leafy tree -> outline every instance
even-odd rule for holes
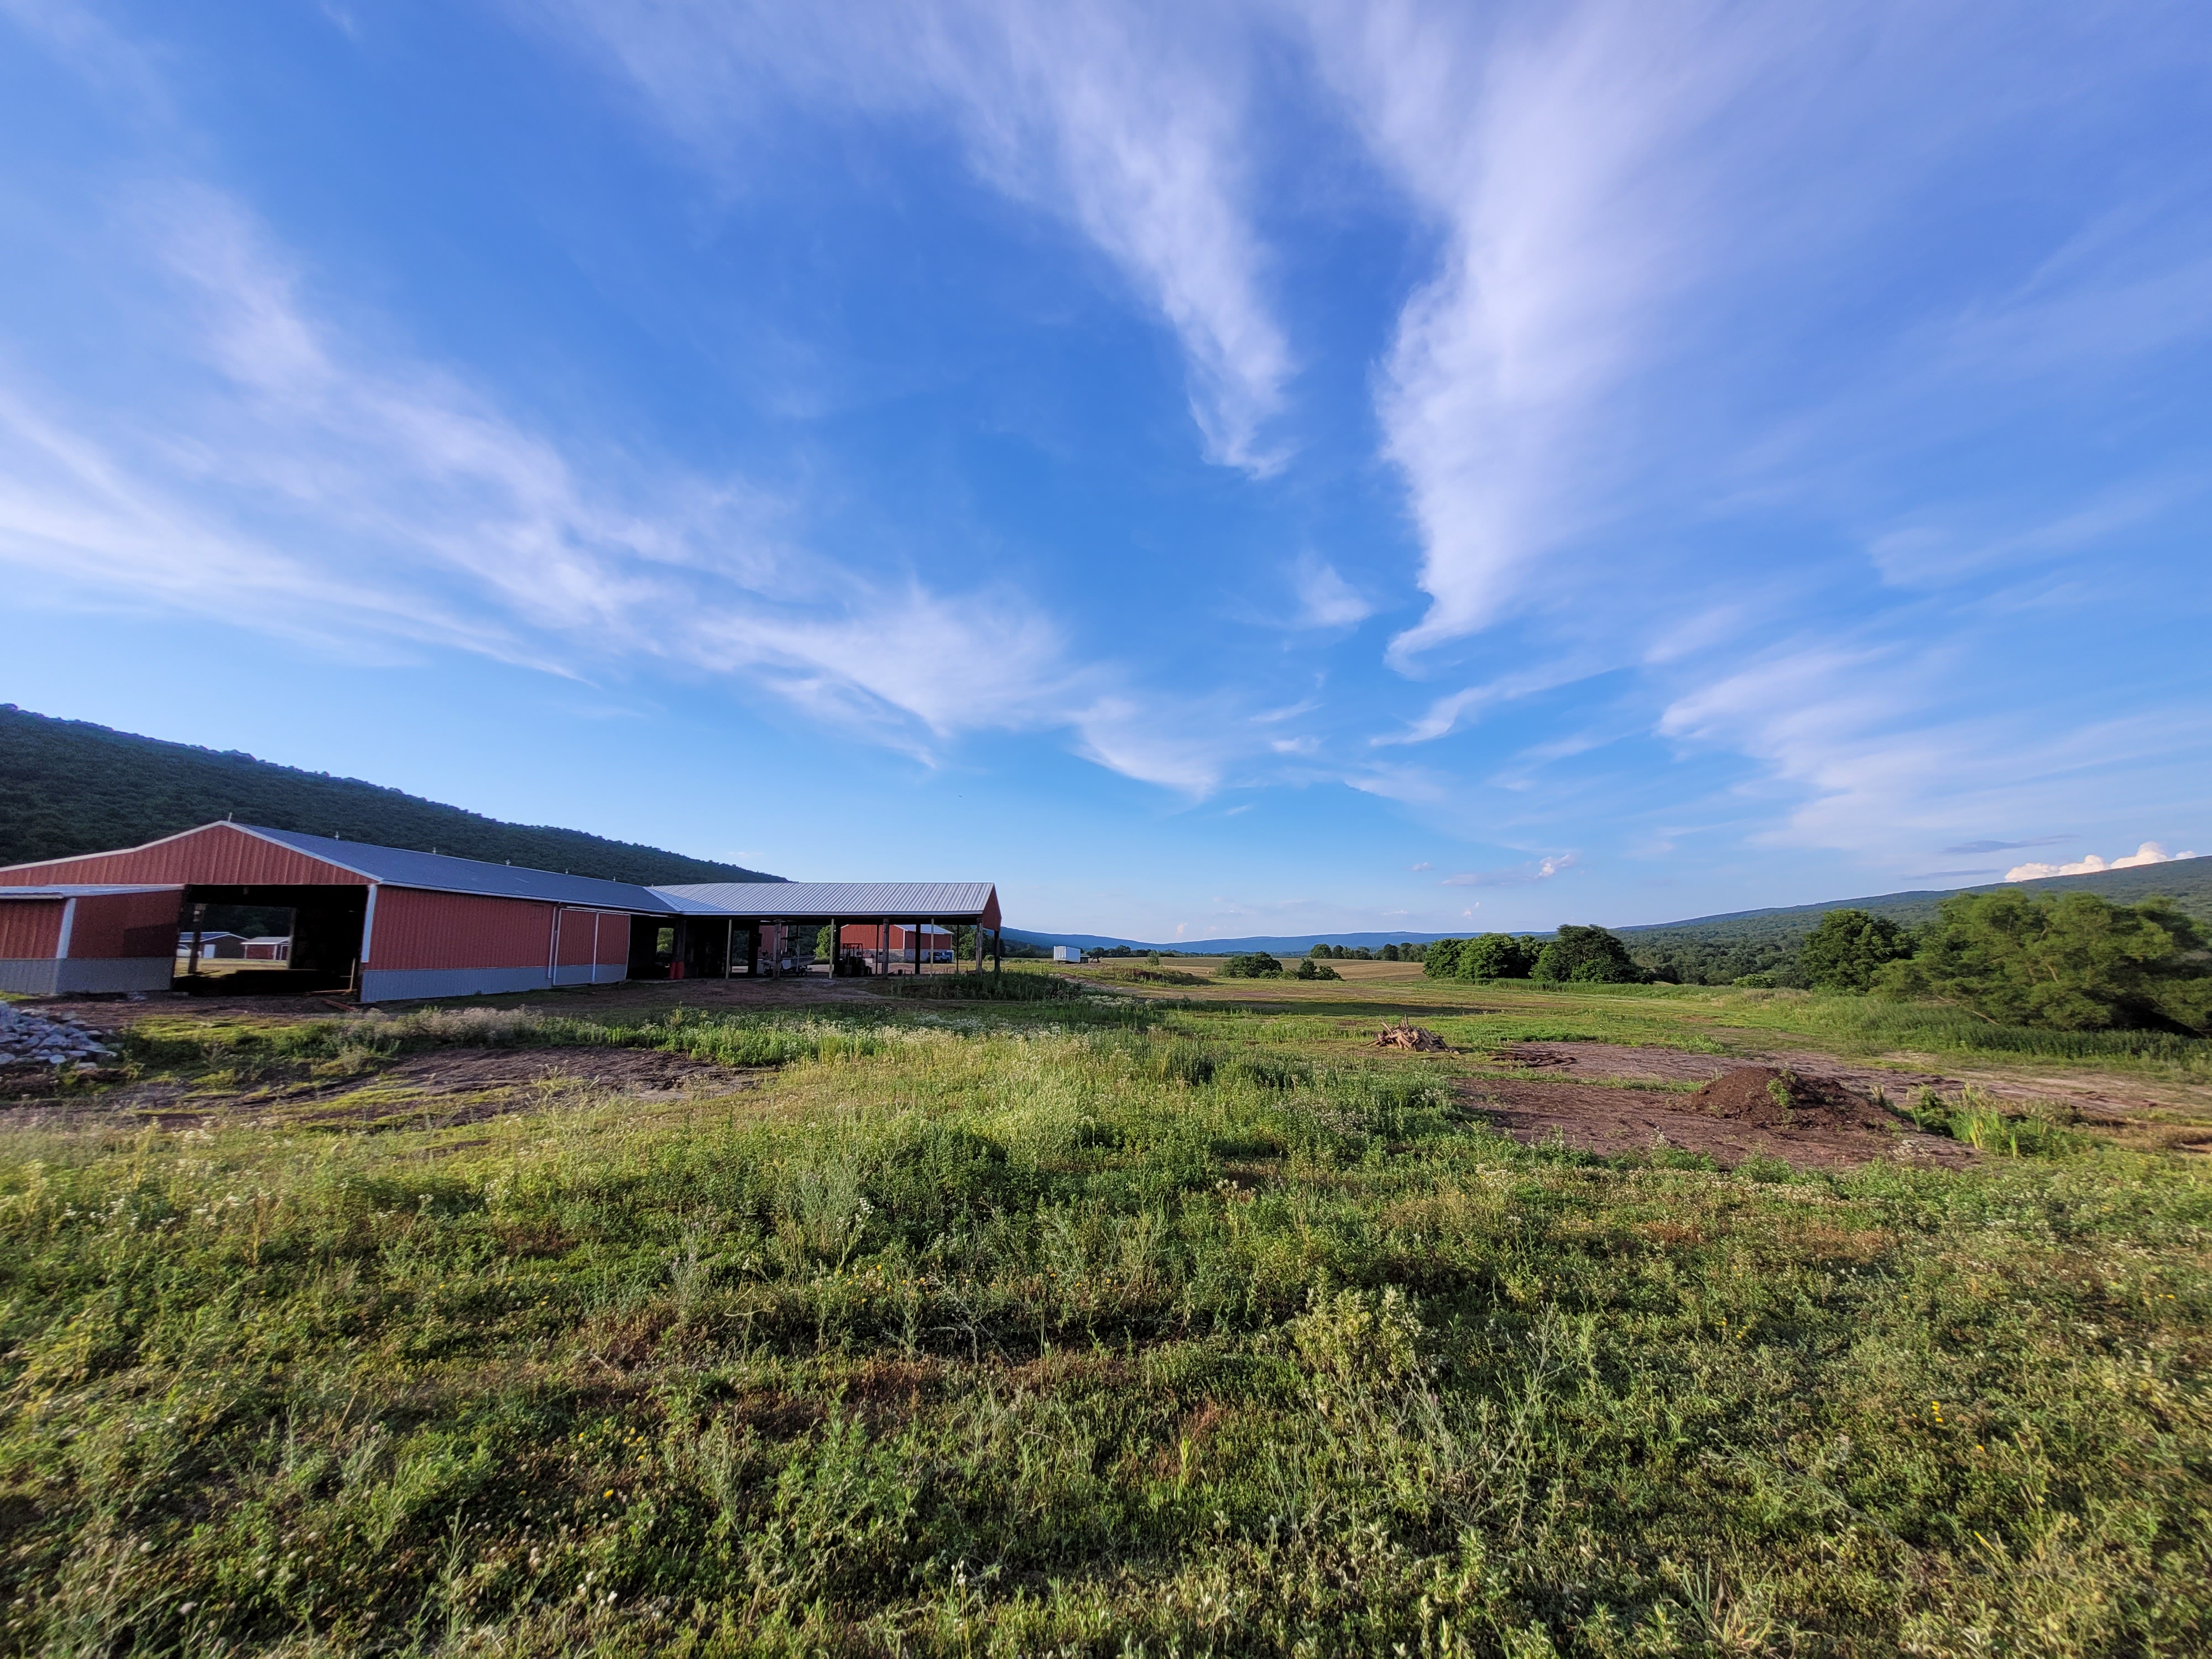
[[[1316,942],[1306,953],[1309,959],[1325,958],[1331,955],[1331,946],[1324,942]]]
[[[2076,1030],[2133,1026],[2212,1035],[2212,953],[2202,927],[2161,897],[2124,907],[2079,890],[2051,897],[2009,891],[1948,897],[1913,957],[1880,969],[1875,983],[1883,990],[1954,1001],[1996,1023]]]
[[[1400,948],[1395,943],[1383,945],[1380,953],[1380,960],[1393,962],[1401,960]]]
[[[1605,927],[1571,925],[1561,926],[1555,938],[1540,947],[1531,976],[1541,981],[1589,983],[1642,983],[1645,974],[1632,960],[1624,942]]]
[[[1432,942],[1427,945],[1422,959],[1424,975],[1431,979],[1448,980],[1457,976],[1456,969],[1462,951],[1471,941],[1464,939],[1444,939]]]
[[[1333,967],[1324,965],[1310,956],[1301,959],[1294,977],[1303,981],[1328,980],[1340,980],[1342,975]]]
[[[1533,942],[1504,933],[1487,933],[1464,942],[1457,956],[1453,976],[1467,981],[1528,977],[1538,956]]]
[[[1877,972],[1889,963],[1904,960],[1913,954],[1912,936],[1894,921],[1856,908],[1828,911],[1799,951],[1799,965],[1808,982],[1815,988],[1863,993],[1871,989]]]
[[[1284,970],[1281,962],[1267,951],[1255,951],[1231,956],[1224,961],[1218,971],[1219,976],[1232,978],[1259,978],[1280,976]]]

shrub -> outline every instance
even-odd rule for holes
[[[1829,910],[1801,948],[1799,963],[1806,979],[1814,988],[1863,993],[1871,990],[1876,974],[1887,964],[1909,957],[1913,952],[1912,936],[1895,921],[1859,908]]]
[[[1929,996],[1962,1006],[1993,1023],[2074,1030],[2140,1027],[2203,1036],[2212,1030],[2212,953],[2196,923],[2162,898],[2121,907],[2084,891],[2036,897],[2009,892],[1958,895],[1945,900],[1912,959],[1888,963],[1875,975],[1876,987],[1895,994]]]
[[[1917,1127],[1928,1132],[1944,1134],[1984,1152],[2015,1158],[2063,1158],[2081,1152],[2094,1144],[2091,1139],[2068,1127],[2075,1117],[2069,1109],[2038,1102],[2023,1109],[2008,1109],[1975,1085],[1966,1085],[1956,1102],[1947,1101],[1932,1089],[1923,1087],[1905,1110]]]
[[[1539,954],[1533,941],[1504,933],[1487,933],[1463,942],[1456,957],[1453,977],[1462,980],[1476,981],[1528,977]]]
[[[1310,957],[1301,959],[1293,977],[1302,981],[1340,980],[1342,976],[1334,968],[1322,964]]]
[[[1602,927],[1569,925],[1561,926],[1555,939],[1541,946],[1533,969],[1532,977],[1540,981],[1589,983],[1641,983],[1645,976],[1631,957],[1624,942]]]
[[[1282,963],[1267,951],[1255,951],[1231,956],[1224,960],[1218,970],[1218,976],[1231,978],[1259,978],[1280,976],[1285,972]]]

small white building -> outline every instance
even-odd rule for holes
[[[1081,963],[1084,960],[1084,953],[1080,947],[1064,945],[1054,945],[1053,949],[1053,961],[1057,963]]]

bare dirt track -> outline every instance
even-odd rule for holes
[[[2198,1114],[2212,1108],[2212,1091],[2191,1084],[2164,1084],[2096,1073],[2023,1073],[2017,1071],[1942,1071],[1852,1063],[1811,1050],[1755,1050],[1724,1055],[1591,1042],[1519,1042],[1499,1049],[1494,1058],[1502,1063],[1566,1079],[1658,1084],[1704,1083],[1747,1063],[1768,1065],[1835,1081],[1870,1097],[1878,1090],[1892,1102],[1901,1102],[1920,1087],[1953,1096],[1971,1084],[1998,1101],[2063,1101],[2089,1123],[2118,1124],[2148,1113],[2175,1109]],[[1714,1035],[1747,1036],[1755,1034],[1737,1032]]]
[[[0,1102],[0,1127],[57,1124],[101,1117],[179,1125],[216,1116],[278,1115],[289,1122],[331,1126],[428,1119],[441,1126],[536,1109],[583,1091],[612,1091],[642,1103],[729,1094],[753,1087],[760,1074],[656,1050],[618,1048],[454,1048],[409,1055],[358,1075],[342,1077],[283,1077],[210,1091],[172,1080],[156,1080],[95,1093],[31,1093]]]
[[[1696,1092],[1542,1079],[1476,1079],[1462,1085],[1462,1097],[1498,1128],[1528,1145],[1558,1140],[1571,1149],[1610,1156],[1670,1149],[1704,1154],[1729,1168],[1756,1156],[1776,1158],[1796,1167],[1847,1167],[1895,1158],[1932,1166],[1957,1167],[1974,1161],[1972,1151],[1948,1139],[1922,1134],[1833,1081],[1796,1075],[1802,1103],[1784,1109],[1766,1090],[1780,1073],[1774,1068],[1735,1066]]]

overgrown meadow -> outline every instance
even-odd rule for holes
[[[1453,1081],[1482,1056],[1363,1053],[1322,1003],[1290,1014],[1095,999],[1003,1006],[889,1004],[816,1018],[673,1016],[630,1024],[480,1012],[289,1025],[145,1024],[132,1066],[198,1088],[164,1126],[80,1115],[0,1141],[0,1648],[23,1654],[2160,1654],[2212,1647],[2212,1191],[2198,1163],[2075,1140],[1948,1175],[1887,1163],[1839,1175],[1711,1167],[1679,1153],[1608,1161],[1504,1140],[1461,1106]],[[499,1042],[659,1046],[754,1071],[703,1093],[636,1099],[548,1080],[463,1123],[379,1081],[410,1047]],[[288,1075],[344,1083],[361,1109],[307,1118],[253,1091]]]

